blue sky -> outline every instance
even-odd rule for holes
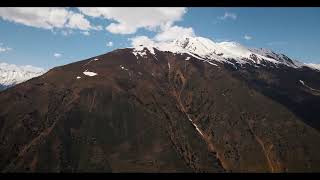
[[[212,39],[216,41],[235,41],[249,47],[268,48],[307,63],[320,63],[320,8],[210,8],[193,8],[179,9],[165,8],[161,10],[144,9],[138,10],[108,9],[104,10],[68,8],[62,8],[58,10],[44,8],[40,11],[9,8],[0,8],[0,62],[21,65],[31,65],[47,69],[105,53],[114,49],[131,46],[131,39],[140,36],[145,36],[155,39],[160,34],[170,39],[175,34],[165,33],[172,27],[180,27],[179,32],[183,32]],[[74,14],[74,19],[70,20]],[[49,16],[46,12],[50,11]]]

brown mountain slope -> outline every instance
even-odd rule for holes
[[[130,49],[120,49],[98,57],[97,61],[90,59],[55,68],[43,75],[8,89],[0,93],[0,168],[2,172],[21,172],[25,171],[40,172],[194,172],[299,172],[320,171],[320,136],[314,116],[307,118],[297,111],[292,110],[291,105],[282,103],[281,98],[275,98],[270,95],[271,90],[264,92],[265,84],[275,89],[277,83],[267,83],[273,79],[270,74],[264,79],[259,76],[250,77],[256,70],[235,71],[221,64],[215,66],[191,57],[188,61],[184,59],[188,56],[156,51],[156,56],[151,54],[137,58]],[[82,73],[86,70],[98,74],[95,76],[87,76]],[[263,74],[268,74],[269,69],[262,69]]]

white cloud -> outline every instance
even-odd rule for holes
[[[4,20],[13,22],[33,27],[46,29],[63,28],[67,28],[85,30],[96,29],[96,27],[92,26],[88,20],[81,14],[71,11],[70,8],[52,7],[2,7],[0,10],[0,17]]]
[[[4,52],[12,50],[11,48],[5,47],[0,47],[0,53],[3,52]]]
[[[80,32],[86,36],[89,36],[90,34],[90,32],[89,31]]]
[[[66,26],[74,29],[87,30],[91,29],[92,28],[89,21],[87,19],[86,20],[82,14],[74,13],[70,13],[69,18],[69,20]]]
[[[68,12],[65,8],[28,8],[14,7],[14,8],[13,8],[4,7],[0,8],[0,15],[2,19],[22,24],[29,26],[47,29],[51,29],[55,27],[63,27],[67,20]]]
[[[155,31],[160,27],[170,26],[176,21],[181,20],[183,15],[187,12],[187,8],[171,8],[165,7],[167,8],[159,7],[155,8],[143,7],[136,7],[124,8],[126,7],[106,8],[102,7],[96,8],[91,7],[79,8],[79,10],[84,14],[93,17],[98,17],[110,20],[115,21],[107,26],[106,29],[110,32],[116,34],[132,34],[136,32],[139,28],[143,28]]]
[[[110,23],[104,28],[108,31],[115,34],[133,34],[139,29],[145,29],[158,32],[166,32],[166,34],[160,34],[156,39],[167,38],[176,32],[184,30],[175,26],[169,29],[175,22],[181,20],[183,16],[187,11],[187,8],[179,7],[175,8],[167,7],[133,7],[128,8],[122,7],[111,8],[105,7],[88,7],[78,8],[79,12],[71,8],[57,7],[7,7],[5,8],[0,8],[0,19],[33,27],[47,29],[52,31],[61,30],[63,35],[68,35],[73,32],[70,30],[81,30],[80,33],[88,36],[90,30],[103,30],[102,26],[93,26],[87,17],[101,18],[109,21]],[[192,29],[185,28],[183,33],[189,33],[190,35]]]
[[[4,48],[3,43],[0,43],[0,53],[8,51],[11,51],[12,49],[13,48],[5,47]]]
[[[54,53],[54,55],[53,56],[57,58],[61,57],[63,55],[59,53]]]
[[[157,34],[152,38],[150,38],[146,36],[138,36],[128,39],[131,41],[131,45],[134,47],[137,47],[141,45],[150,46],[154,46],[158,43],[175,40],[176,39],[195,36],[195,34],[192,28],[191,27],[187,28],[178,26],[171,26],[173,27],[168,27],[164,29]]]
[[[237,19],[237,15],[235,13],[225,12],[226,13],[222,16],[218,17],[219,19],[224,20],[229,19],[236,20]]]
[[[134,47],[137,47],[141,45],[152,46],[156,45],[155,44],[155,41],[146,36],[137,36],[133,38],[128,39],[131,41],[131,45]]]
[[[252,38],[252,36],[246,35],[245,34],[243,38],[247,40],[251,40]]]
[[[113,46],[113,42],[112,41],[108,41],[110,42],[106,42],[108,43],[106,44],[108,47],[112,47]]]
[[[155,40],[160,41],[168,41],[181,38],[186,37],[194,36],[195,33],[191,27],[187,28],[178,26],[173,26],[171,27],[165,28],[162,32],[158,33],[154,38]]]

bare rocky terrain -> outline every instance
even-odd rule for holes
[[[217,62],[213,65],[186,54],[178,54],[155,50],[154,55],[147,51],[145,56],[135,56],[130,48],[113,51],[93,58],[54,68],[42,75],[0,92],[0,171],[5,172],[320,172],[320,126],[318,113],[320,106],[320,72],[306,67],[297,69],[281,65],[277,68],[266,66],[256,67],[249,64],[239,68],[226,63]]]

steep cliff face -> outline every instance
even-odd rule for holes
[[[282,63],[276,67],[264,65],[257,67],[249,63],[240,64],[221,61],[211,61],[188,52],[176,53],[143,47],[139,49],[121,49],[86,60],[55,68],[42,75],[0,93],[0,168],[2,172],[30,171],[35,172],[247,172],[320,172],[320,144],[319,123],[316,112],[320,104],[319,93],[320,85],[319,72],[306,67],[295,68]]]

